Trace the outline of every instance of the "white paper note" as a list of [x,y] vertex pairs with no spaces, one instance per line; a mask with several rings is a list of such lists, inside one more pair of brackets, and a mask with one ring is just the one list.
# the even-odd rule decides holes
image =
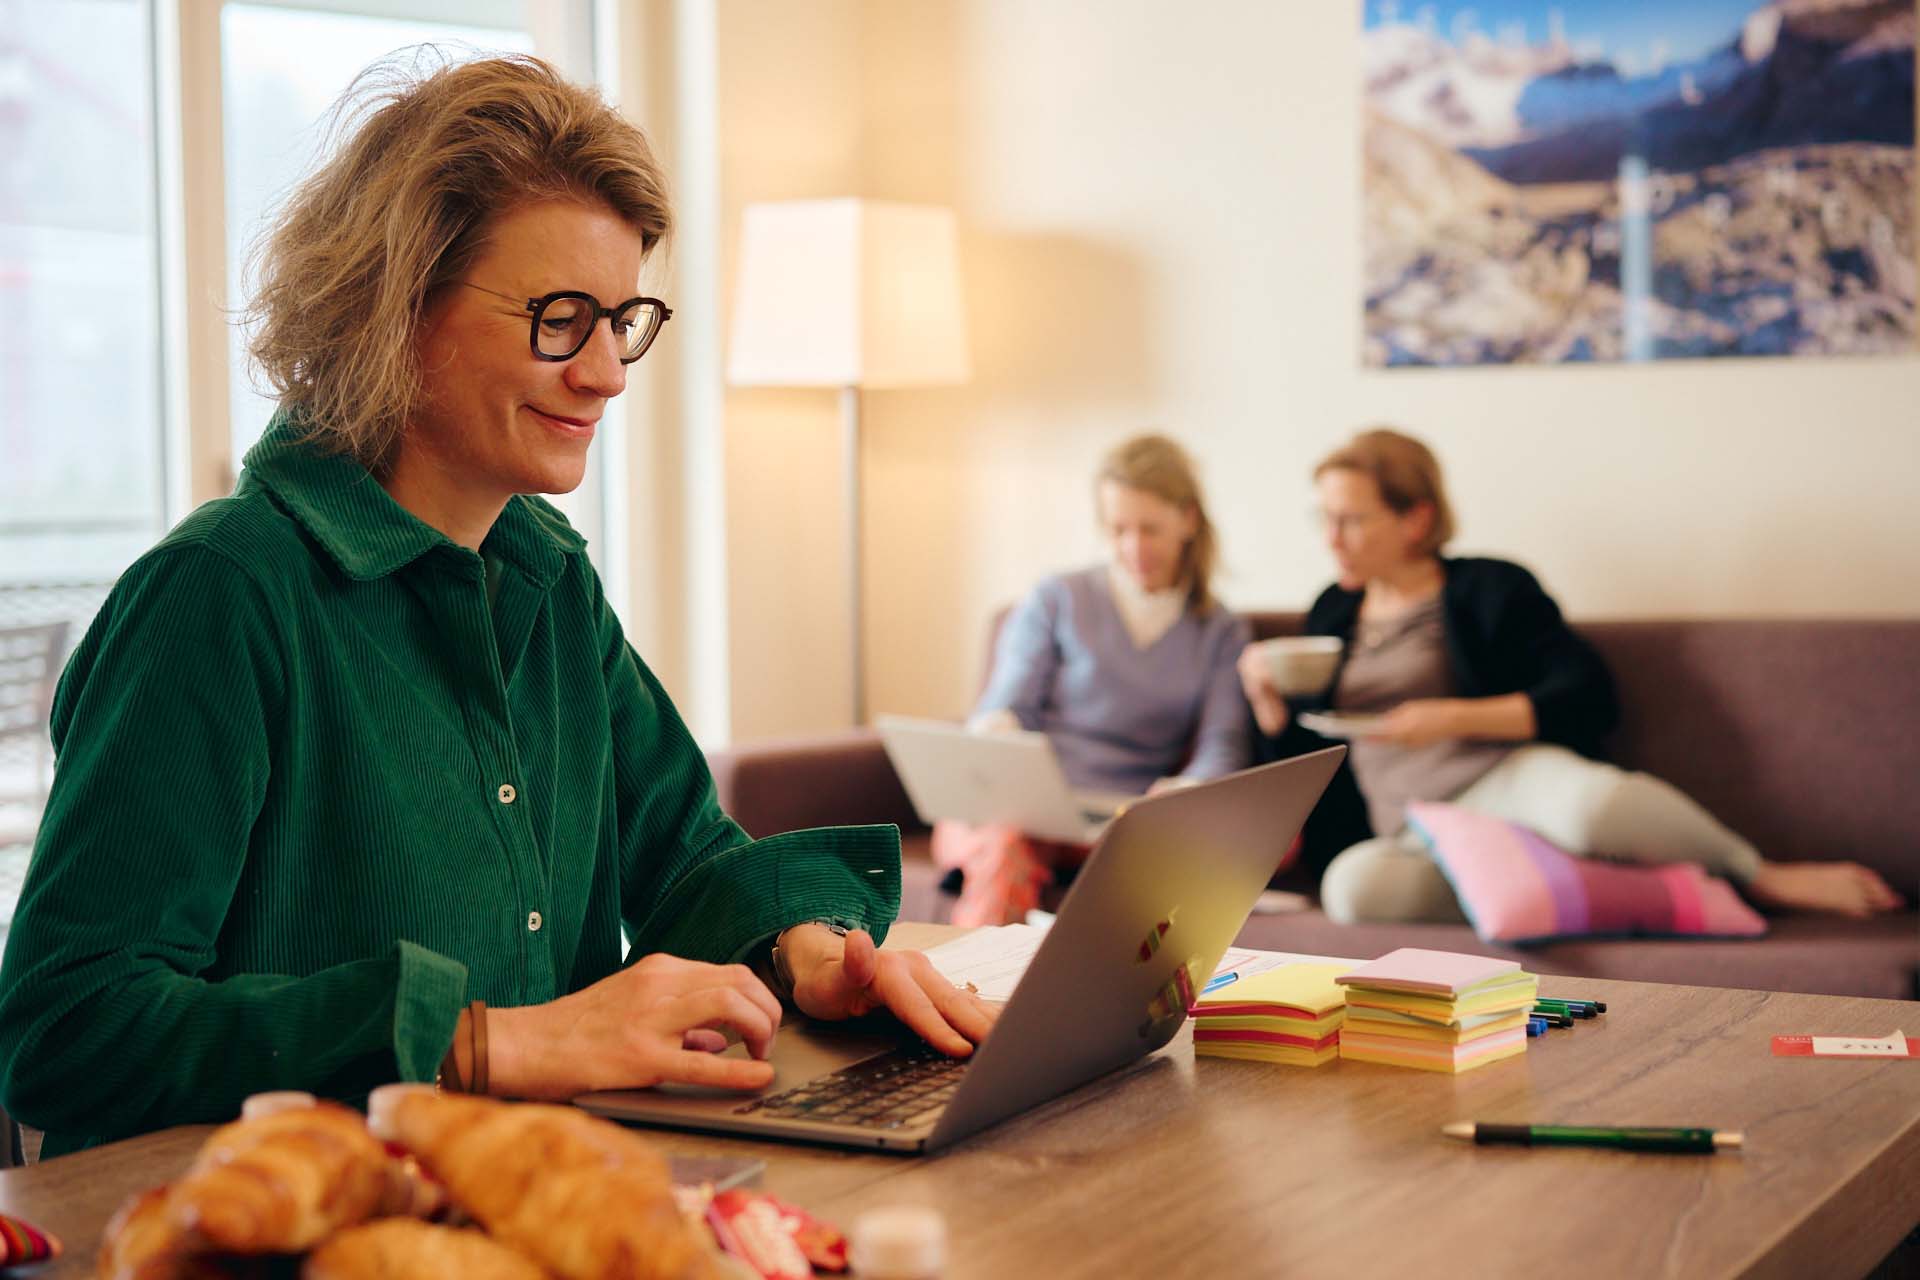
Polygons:
[[1002,1002],[1007,1000],[1047,932],[1024,923],[977,929],[961,937],[927,950],[925,954],[939,972],[957,987],[972,984],[983,999]]
[[1878,1040],[1855,1037],[1812,1037],[1813,1055],[1818,1056],[1845,1056],[1866,1057],[1883,1056],[1904,1058],[1908,1056],[1907,1040],[1903,1033],[1896,1030],[1888,1036]]

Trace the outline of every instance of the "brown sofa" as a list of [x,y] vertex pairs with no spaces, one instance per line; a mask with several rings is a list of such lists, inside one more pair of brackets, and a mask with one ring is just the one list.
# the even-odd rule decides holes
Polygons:
[[[1592,622],[1577,628],[1604,656],[1617,680],[1624,717],[1608,745],[1611,760],[1671,780],[1776,859],[1852,858],[1878,868],[1911,903],[1920,901],[1920,621],[1654,620]],[[1242,946],[1368,958],[1402,944],[1516,957],[1535,972],[1663,982],[1908,999],[1920,997],[1920,914],[1910,910],[1864,922],[1808,917],[1775,917],[1768,938],[1751,941],[1629,940],[1575,941],[1519,950],[1484,944],[1462,925],[1336,925],[1316,911],[1252,918],[1240,936]],[[905,879],[902,919],[941,919],[950,906],[926,853],[926,826],[918,820],[875,735],[857,731],[818,739],[741,746],[710,755],[722,805],[755,836],[802,827],[857,822],[896,822],[904,833]],[[1297,632],[1299,614],[1259,613],[1250,616],[1262,638]],[[1312,892],[1311,873],[1275,883]]]

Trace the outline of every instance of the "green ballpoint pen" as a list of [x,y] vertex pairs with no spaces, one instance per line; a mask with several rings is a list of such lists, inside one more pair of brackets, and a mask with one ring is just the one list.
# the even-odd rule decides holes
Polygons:
[[1596,1017],[1598,1012],[1596,1008],[1587,1002],[1566,1000],[1544,997],[1537,997],[1534,1003],[1536,1008],[1544,1008],[1564,1013],[1575,1018],[1584,1019]]
[[1589,1146],[1646,1152],[1710,1154],[1721,1149],[1739,1149],[1745,1140],[1742,1133],[1699,1128],[1544,1126],[1460,1122],[1443,1125],[1442,1134],[1482,1144]]

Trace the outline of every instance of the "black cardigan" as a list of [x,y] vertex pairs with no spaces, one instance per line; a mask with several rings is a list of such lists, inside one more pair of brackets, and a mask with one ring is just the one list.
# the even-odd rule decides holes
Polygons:
[[[1505,560],[1442,559],[1445,578],[1442,594],[1443,632],[1458,696],[1480,698],[1523,691],[1534,704],[1538,741],[1555,743],[1597,758],[1604,737],[1618,722],[1618,706],[1612,679],[1598,654],[1566,624],[1557,606],[1529,571]],[[1305,862],[1322,864],[1347,845],[1371,835],[1363,801],[1345,765],[1308,825]],[[1337,636],[1350,645],[1363,594],[1334,585],[1324,590],[1309,610],[1304,629],[1307,634]],[[1264,743],[1263,757],[1277,759],[1326,746],[1325,740],[1291,720],[1281,735]],[[1327,708],[1339,678],[1337,672],[1325,695],[1292,701],[1294,711]]]

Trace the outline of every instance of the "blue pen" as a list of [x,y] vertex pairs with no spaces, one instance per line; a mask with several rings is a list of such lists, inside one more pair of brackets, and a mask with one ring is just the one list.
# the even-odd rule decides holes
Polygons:
[[1207,982],[1201,992],[1203,996],[1237,980],[1240,975],[1236,972],[1230,972],[1217,975]]
[[1544,1019],[1528,1018],[1526,1029],[1527,1037],[1537,1037],[1545,1034],[1548,1028],[1548,1024]]

